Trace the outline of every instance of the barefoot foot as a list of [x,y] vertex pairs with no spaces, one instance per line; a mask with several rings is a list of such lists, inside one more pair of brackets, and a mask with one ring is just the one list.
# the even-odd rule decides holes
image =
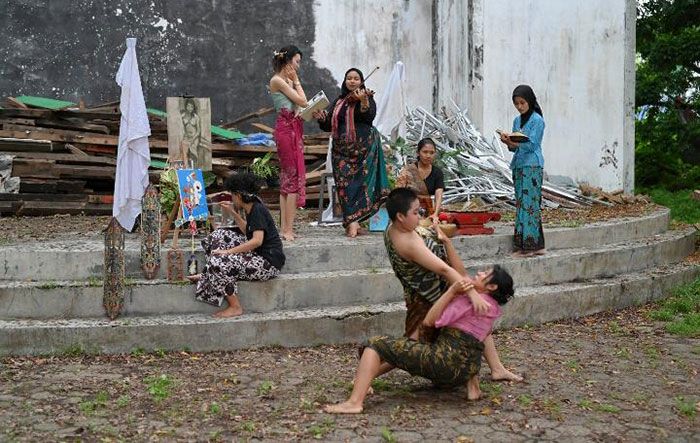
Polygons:
[[194,283],[198,282],[201,278],[201,274],[196,274],[192,275],[188,275],[186,278],[191,282]]
[[325,412],[333,414],[357,414],[362,413],[363,409],[362,405],[358,405],[347,401],[345,402],[333,405],[327,405],[323,408]]
[[523,381],[523,377],[519,375],[515,374],[504,368],[500,370],[494,371],[491,373],[491,377],[492,381],[500,381],[519,382]]
[[240,307],[235,308],[229,307],[212,314],[216,318],[229,318],[238,316],[242,315],[243,311]]
[[534,251],[533,252],[534,255],[545,255],[546,253],[546,249],[542,248],[544,249],[541,249]]
[[481,398],[482,393],[480,389],[478,378],[474,376],[474,378],[469,380],[467,384],[467,399],[470,401],[475,401]]

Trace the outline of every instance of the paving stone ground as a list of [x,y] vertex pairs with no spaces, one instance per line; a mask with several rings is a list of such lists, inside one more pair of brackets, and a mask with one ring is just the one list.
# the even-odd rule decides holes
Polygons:
[[700,441],[700,421],[697,410],[700,399],[700,338],[684,338],[668,334],[661,324],[647,320],[648,306],[563,322],[498,332],[495,340],[506,365],[526,375],[525,383],[490,383],[485,365],[481,373],[484,398],[476,402],[465,402],[465,390],[437,391],[426,381],[397,370],[374,384],[376,393],[368,399],[364,413],[357,416],[333,416],[319,412],[322,404],[345,399],[356,364],[355,346],[328,346],[294,349],[272,348],[226,353],[157,352],[146,354],[136,348],[129,355],[105,356],[81,355],[77,349],[69,349],[61,356],[3,358],[0,362],[0,441],[214,441],[249,440],[398,441],[523,442],[527,441],[600,442]]

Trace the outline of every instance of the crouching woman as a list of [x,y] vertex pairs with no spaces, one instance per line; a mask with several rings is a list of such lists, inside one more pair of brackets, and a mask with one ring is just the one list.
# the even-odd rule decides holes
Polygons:
[[[454,283],[429,310],[424,321],[424,325],[439,328],[438,338],[432,343],[424,343],[405,338],[375,337],[370,340],[362,355],[350,398],[345,402],[324,407],[325,411],[331,413],[360,413],[371,382],[375,378],[382,361],[404,370],[413,375],[425,377],[440,387],[454,387],[466,384],[468,400],[475,400],[481,397],[478,377],[484,345],[483,340],[490,334],[494,321],[501,316],[501,308],[513,295],[513,280],[506,270],[497,265],[490,269],[479,272],[473,280],[464,279]],[[485,314],[476,315],[471,301],[476,297],[481,297],[490,305]]]
[[[222,204],[222,209],[230,213],[236,222],[238,228],[224,228],[216,230],[202,242],[207,258],[206,266],[201,274],[193,278],[197,283],[195,299],[220,307],[226,299],[228,307],[215,313],[214,317],[234,317],[244,313],[238,297],[238,281],[265,281],[278,276],[285,262],[285,257],[279,235],[271,214],[256,194],[259,190],[258,179],[249,172],[230,175],[225,182],[225,187],[232,197],[232,205]],[[245,219],[238,213],[242,208],[245,214]]]

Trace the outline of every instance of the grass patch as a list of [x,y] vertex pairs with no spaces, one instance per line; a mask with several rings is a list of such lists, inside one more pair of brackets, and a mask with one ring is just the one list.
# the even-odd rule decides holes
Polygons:
[[270,381],[266,380],[262,382],[261,383],[257,388],[257,392],[260,397],[267,397],[271,393],[274,388],[274,384]]
[[685,223],[696,223],[700,222],[700,203],[692,199],[693,190],[682,190],[673,192],[658,188],[656,189],[647,190],[654,203],[668,207],[671,211],[671,216],[673,220]]
[[108,393],[105,391],[100,391],[95,397],[92,401],[81,402],[79,405],[79,409],[86,415],[90,415],[98,409],[106,407],[109,399]]
[[517,397],[517,399],[518,403],[523,407],[529,407],[533,402],[533,397],[527,394],[522,394]]
[[657,309],[650,312],[649,316],[655,320],[666,322],[666,330],[672,334],[690,337],[700,337],[700,277],[696,280],[686,285],[681,286],[674,289],[670,297],[659,304]]
[[679,412],[683,415],[689,418],[694,418],[697,413],[696,406],[692,400],[685,400],[685,398],[681,396],[675,398],[676,402],[676,407]]
[[156,401],[161,401],[169,397],[171,389],[175,381],[166,374],[162,374],[159,376],[155,376],[147,377],[145,381],[148,392],[151,394]]
[[326,418],[319,424],[314,424],[307,429],[309,434],[315,439],[319,440],[324,438],[324,436],[334,430],[335,426],[334,420],[330,418]]
[[601,412],[612,413],[618,413],[622,410],[620,408],[614,405],[608,404],[600,404],[596,405],[595,409]]
[[395,437],[390,429],[385,426],[381,428],[381,436],[384,441],[390,443],[394,443],[397,441]]
[[54,289],[59,287],[59,283],[58,283],[54,281],[46,281],[36,287],[39,289]]

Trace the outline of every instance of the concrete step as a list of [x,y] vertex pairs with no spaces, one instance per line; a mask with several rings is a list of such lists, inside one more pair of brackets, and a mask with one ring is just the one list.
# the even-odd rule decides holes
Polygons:
[[[44,320],[0,320],[0,355],[60,353],[80,349],[90,352],[123,353],[139,348],[150,351],[155,349],[205,351],[226,350],[275,345],[294,347],[339,343],[360,342],[373,335],[382,334],[401,335],[405,311],[402,302],[346,307],[332,307],[251,314],[232,319],[215,319],[205,314],[177,315],[163,315],[155,317],[125,317],[112,321],[102,319]],[[617,309],[658,299],[667,294],[669,288],[691,281],[700,275],[700,265],[677,264],[650,271],[624,274],[613,278],[518,289],[514,299],[505,308],[499,327],[508,327],[576,317],[610,309]]]
[[[696,234],[693,228],[669,231],[644,239],[611,244],[595,248],[574,248],[549,251],[546,255],[524,259],[514,259],[509,256],[494,257],[464,262],[471,273],[497,263],[506,267],[511,273],[518,287],[554,284],[597,278],[639,271],[678,262],[693,252]],[[360,305],[402,301],[401,285],[390,268],[372,268],[361,270],[286,274],[267,282],[240,282],[241,301],[246,312],[259,312],[263,313],[319,307]],[[5,282],[0,285],[0,318],[71,318],[98,317],[103,315],[102,300],[103,289],[99,281],[54,281],[50,282]],[[193,285],[175,285],[162,281],[133,280],[128,286],[123,316],[137,316],[166,314],[211,313],[215,308],[193,300]]]
[[[103,277],[103,241],[94,240],[68,241],[0,246],[0,280],[84,280]],[[381,233],[350,239],[340,236],[335,231],[326,233],[320,228],[317,232],[292,244],[285,244],[287,262],[283,270],[284,274],[381,268],[389,266]],[[545,229],[547,248],[552,251],[565,248],[592,247],[644,238],[664,232],[668,227],[669,211],[665,208],[647,216],[588,224],[576,227]],[[464,259],[476,259],[509,253],[512,251],[512,226],[500,224],[495,234],[486,236],[460,236],[453,240]],[[138,235],[128,235],[125,254],[127,275],[136,278],[142,278]],[[161,278],[165,278],[165,252],[170,245],[166,242],[162,255]],[[198,255],[200,263],[204,263],[204,255],[200,248]],[[186,250],[185,243],[181,242],[181,247]]]

